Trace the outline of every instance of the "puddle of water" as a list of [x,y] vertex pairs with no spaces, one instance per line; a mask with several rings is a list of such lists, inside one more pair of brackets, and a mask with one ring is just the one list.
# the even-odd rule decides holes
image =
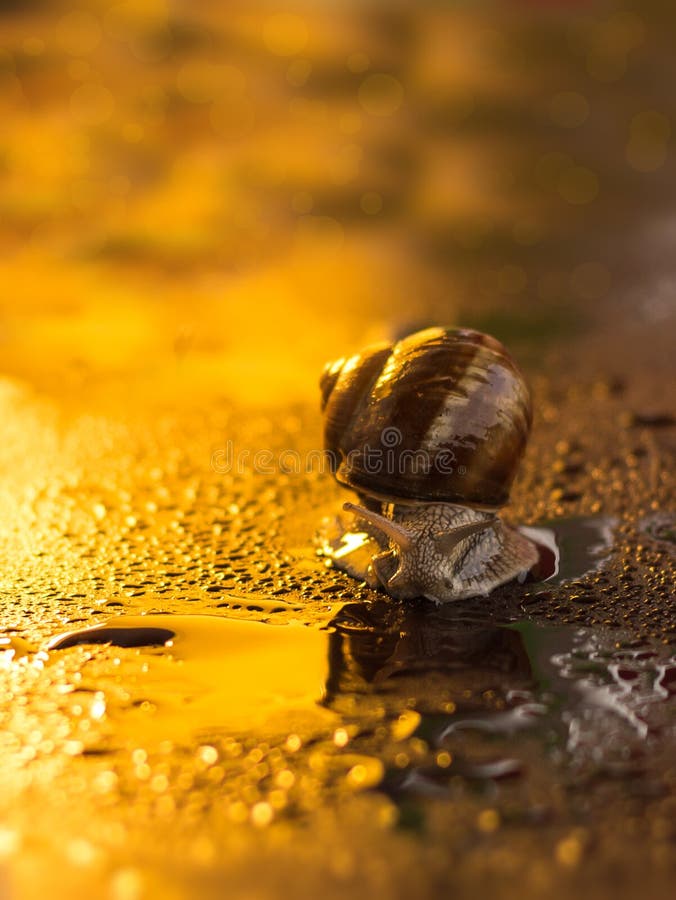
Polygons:
[[[539,763],[579,776],[632,775],[647,767],[658,741],[676,741],[676,660],[660,647],[622,645],[619,632],[537,624],[530,620],[500,624],[479,617],[476,605],[395,604],[384,600],[370,604],[347,604],[322,631],[296,624],[277,625],[215,616],[155,615],[113,618],[105,625],[59,636],[47,648],[51,660],[62,650],[105,642],[122,648],[118,678],[132,698],[126,706],[110,702],[107,712],[113,739],[145,747],[151,741],[192,741],[198,736],[245,736],[266,742],[294,733],[318,739],[325,748],[315,752],[315,771],[363,771],[356,757],[371,760],[360,786],[381,787],[391,795],[449,795],[454,777],[491,783],[524,775],[535,744]],[[332,738],[339,731],[349,736],[349,748]],[[141,654],[129,654],[129,647],[145,647]],[[407,757],[410,741],[417,749]]]
[[363,708],[376,700],[392,715],[416,716],[408,737],[425,741],[430,750],[422,762],[386,772],[384,787],[390,792],[429,794],[449,789],[452,776],[493,781],[521,775],[534,740],[541,756],[575,777],[631,775],[649,767],[650,755],[664,739],[676,742],[676,658],[665,656],[664,649],[627,649],[618,642],[618,633],[564,626],[541,626],[529,620],[504,625],[454,620],[443,610],[408,611],[387,629],[371,627],[363,608],[345,607],[338,619],[332,641],[330,694],[336,707],[341,708],[341,698],[357,695]]
[[534,541],[538,547],[540,555],[539,562],[531,573],[530,581],[546,581],[555,585],[578,579],[600,568],[612,547],[617,520],[611,517],[573,517],[545,523],[541,526],[530,528],[523,525],[519,530]]
[[108,643],[118,647],[163,647],[159,650],[145,652],[140,670],[137,659],[126,670],[132,682],[126,686],[137,696],[131,708],[122,709],[111,706],[108,711],[116,734],[132,735],[141,745],[153,740],[182,740],[203,731],[238,733],[263,730],[323,727],[334,717],[320,705],[327,679],[327,637],[320,631],[296,624],[270,625],[255,621],[196,615],[119,616],[102,625],[56,637],[48,646],[49,653],[76,646]]

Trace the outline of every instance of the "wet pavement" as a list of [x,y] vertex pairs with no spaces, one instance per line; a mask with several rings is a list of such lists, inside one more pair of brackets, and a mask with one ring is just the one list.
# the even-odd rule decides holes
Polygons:
[[[0,193],[0,411],[4,425],[0,454],[0,895],[9,897],[204,898],[434,897],[670,897],[676,868],[675,436],[673,124],[674,17],[657,2],[611,9],[603,5],[346,5],[344,9],[205,4],[59,5],[34,2],[2,9]],[[455,604],[397,603],[330,567],[315,546],[316,529],[351,497],[322,466],[318,377],[326,361],[432,323],[482,328],[504,340],[530,377],[535,403],[534,431],[506,515],[511,522],[554,531],[561,555],[557,574]]]

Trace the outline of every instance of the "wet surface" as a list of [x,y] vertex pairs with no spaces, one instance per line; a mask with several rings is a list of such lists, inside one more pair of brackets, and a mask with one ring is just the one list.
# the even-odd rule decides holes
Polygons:
[[119,617],[104,625],[69,633],[55,639],[47,646],[50,652],[77,646],[108,644],[114,647],[165,647],[169,654],[151,657],[144,665],[144,675],[136,684],[145,691],[143,721],[133,721],[131,727],[120,722],[113,732],[113,739],[119,739],[121,730],[128,731],[131,741],[143,733],[145,742],[178,741],[183,733],[186,741],[211,728],[236,734],[261,732],[265,736],[276,719],[281,730],[298,728],[297,719],[307,718],[309,724],[323,721],[318,704],[323,695],[327,663],[324,635],[297,623],[271,628],[261,622],[194,615]]
[[[675,733],[673,306],[673,16],[658,3],[604,7],[391,5],[273,10],[264,4],[124,5],[93,2],[79,12],[60,4],[9,4],[2,12],[0,372],[0,894],[18,897],[203,898],[439,897],[440,886],[457,898],[669,898],[676,872]],[[505,342],[527,373],[534,393],[535,427],[505,517],[512,525],[553,529],[560,552],[559,570],[548,580],[506,585],[485,598],[439,607],[423,601],[400,604],[327,565],[312,543],[320,522],[354,498],[322,470],[318,377],[326,361],[431,324],[484,328]]]
[[[48,644],[48,654],[76,647],[103,644],[121,648],[165,647],[165,654],[146,655],[137,687],[144,690],[142,722],[133,712],[107,709],[115,724],[110,736],[118,741],[125,732],[133,742],[142,733],[145,748],[166,741],[195,741],[199,735],[266,740],[292,729],[299,744],[332,739],[338,748],[373,745],[375,732],[385,724],[397,744],[389,771],[378,761],[389,754],[386,743],[371,760],[370,786],[390,791],[440,795],[453,776],[490,780],[524,775],[519,740],[524,733],[538,741],[550,762],[570,777],[635,774],[649,768],[656,741],[676,738],[676,657],[658,646],[639,645],[617,634],[565,626],[541,626],[528,619],[496,627],[490,620],[463,621],[442,611],[405,612],[386,628],[382,620],[392,616],[382,601],[371,608],[349,603],[322,630],[295,624],[279,626],[220,617],[172,615],[116,618],[106,624],[61,635]],[[426,751],[423,761],[407,755],[401,742],[409,738]],[[486,736],[490,743],[468,741],[466,735]]]
[[605,560],[612,548],[617,520],[607,517],[580,517],[578,518],[565,518],[549,523],[549,527],[541,526],[534,528],[522,527],[523,533],[537,544],[539,552],[539,561],[530,573],[530,581],[546,581],[552,584],[560,584],[587,576],[594,571],[602,569]]

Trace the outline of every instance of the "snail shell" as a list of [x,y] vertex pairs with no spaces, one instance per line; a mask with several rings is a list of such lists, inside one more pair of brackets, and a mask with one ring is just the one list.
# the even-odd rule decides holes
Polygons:
[[[322,407],[325,418],[325,445],[340,482],[369,497],[429,502],[436,501],[498,508],[506,502],[525,448],[532,420],[530,392],[520,371],[501,343],[489,336],[472,330],[431,328],[414,334],[394,344],[372,347],[357,355],[327,366],[321,379]],[[381,450],[382,465],[374,464],[376,450]]]
[[320,381],[326,450],[337,481],[358,493],[363,505],[348,503],[343,507],[357,517],[357,531],[348,529],[338,519],[332,534],[323,536],[323,548],[337,566],[400,599],[424,595],[439,602],[486,594],[496,586],[523,574],[537,562],[537,552],[531,540],[501,521],[496,512],[507,500],[526,445],[532,418],[531,397],[525,379],[503,345],[488,335],[466,329],[429,328],[391,344],[377,345],[326,367]]

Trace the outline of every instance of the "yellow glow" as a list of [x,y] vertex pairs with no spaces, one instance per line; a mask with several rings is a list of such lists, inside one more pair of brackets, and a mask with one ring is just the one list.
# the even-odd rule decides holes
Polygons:
[[[111,711],[117,733],[127,732],[143,746],[133,752],[139,778],[150,774],[145,763],[148,740],[153,743],[196,734],[202,729],[216,726],[236,732],[249,731],[278,720],[288,723],[295,720],[307,727],[319,727],[332,722],[334,714],[319,706],[328,673],[327,638],[323,632],[295,624],[273,627],[257,622],[206,616],[148,616],[110,619],[109,626],[169,628],[177,633],[165,655],[149,657],[144,690],[153,707],[147,712],[126,713],[121,717]],[[204,762],[213,761],[214,748],[204,747],[199,752]]]
[[271,52],[281,56],[292,56],[302,51],[306,46],[308,39],[308,28],[302,17],[291,13],[278,13],[269,17],[264,24],[263,33],[265,44]]
[[582,846],[579,840],[575,836],[571,836],[562,840],[556,845],[555,852],[556,860],[562,867],[569,868],[575,868],[580,862],[582,855]]
[[493,809],[482,810],[477,819],[477,825],[480,831],[487,833],[491,833],[497,830],[500,825],[500,817],[498,812]]
[[[555,889],[557,877],[583,866],[590,845],[608,872],[611,841],[590,842],[538,743],[521,734],[490,742],[469,728],[437,740],[444,716],[490,715],[513,671],[494,671],[489,697],[446,661],[474,614],[389,603],[382,593],[334,570],[312,543],[321,520],[336,521],[347,494],[319,464],[323,432],[318,381],[329,359],[350,375],[362,349],[435,324],[477,326],[504,339],[535,376],[534,466],[515,487],[514,522],[617,505],[630,543],[645,514],[661,510],[670,484],[665,441],[673,436],[664,407],[669,359],[658,342],[669,334],[673,117],[669,18],[633,0],[625,11],[547,10],[528,4],[119,0],[13,0],[0,5],[0,421],[0,890],[18,898],[174,900],[205,894],[309,900],[327,891],[426,897],[454,880],[471,895],[477,871],[518,875],[513,883]],[[53,635],[107,623],[176,633],[163,647],[83,645],[46,651]],[[632,806],[627,826],[644,836],[645,873],[668,865],[669,813],[655,797],[655,819],[641,832]],[[336,524],[324,548],[365,577],[377,543],[363,531],[340,535]],[[522,777],[473,791],[475,755],[524,759]],[[629,311],[641,328],[630,356],[614,355],[606,384],[603,342],[621,331],[615,309]],[[656,599],[664,586],[657,541],[639,551]],[[612,419],[620,443],[586,428],[573,403],[579,389],[594,423]],[[512,819],[511,809],[555,810],[557,832]],[[596,605],[557,603],[553,616],[596,616]],[[244,461],[241,471],[216,464],[229,441]],[[590,822],[606,814],[592,803],[601,775],[590,788]],[[270,449],[274,462],[256,467],[253,454]],[[633,627],[623,605],[611,618]],[[657,629],[658,600],[644,630]]]

